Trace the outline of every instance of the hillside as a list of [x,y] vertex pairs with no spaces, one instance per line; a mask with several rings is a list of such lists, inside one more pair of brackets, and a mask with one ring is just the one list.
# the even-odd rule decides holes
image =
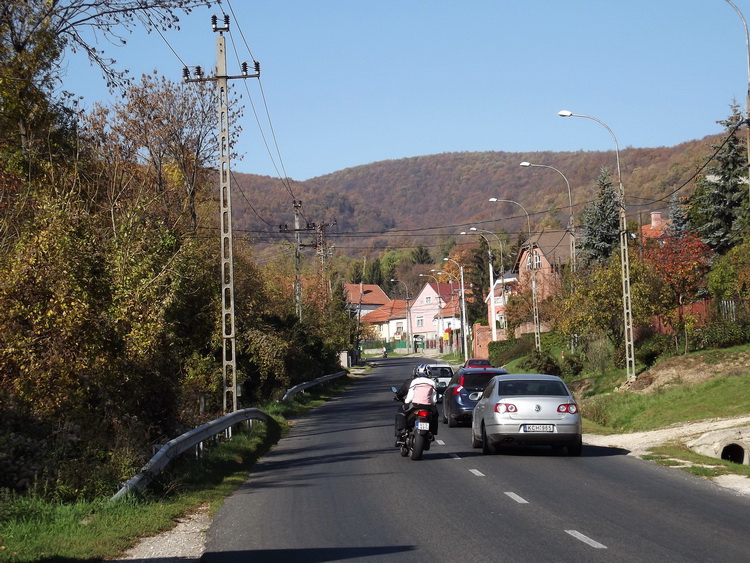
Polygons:
[[[303,202],[304,222],[337,223],[328,229],[329,241],[346,254],[356,255],[374,247],[425,245],[432,248],[440,243],[441,235],[451,236],[473,224],[494,231],[504,229],[511,233],[526,229],[526,217],[519,206],[487,202],[490,197],[517,201],[530,213],[532,229],[542,225],[559,226],[567,224],[569,201],[567,187],[561,175],[550,169],[520,167],[522,161],[554,167],[561,171],[570,183],[574,214],[578,215],[585,204],[596,195],[595,182],[601,168],[607,168],[617,184],[615,151],[577,151],[556,153],[467,152],[438,154],[377,162],[346,169],[302,182],[290,182],[287,186],[280,179],[235,173],[235,190],[242,190],[234,203],[236,229],[252,232],[259,243],[289,238],[279,233],[279,225],[293,226],[292,197]],[[630,221],[647,222],[651,211],[667,211],[670,193],[680,188],[681,195],[691,193],[694,188],[693,176],[713,152],[711,147],[720,137],[711,136],[672,147],[648,148],[626,148],[620,151],[622,176]]]

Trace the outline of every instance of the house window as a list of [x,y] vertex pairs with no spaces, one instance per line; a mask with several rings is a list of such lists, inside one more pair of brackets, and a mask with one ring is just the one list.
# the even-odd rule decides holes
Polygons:
[[416,319],[417,327],[424,327],[424,317],[420,316],[419,315]]
[[504,315],[497,315],[497,320],[498,324],[501,329],[505,329],[507,325],[506,324],[506,320]]
[[537,269],[541,269],[541,256],[537,251],[533,251],[527,254],[526,267],[527,270]]
[[396,325],[396,332],[399,333],[403,332],[403,323],[399,322]]
[[426,296],[425,299],[425,304],[431,304],[431,298],[430,296]]

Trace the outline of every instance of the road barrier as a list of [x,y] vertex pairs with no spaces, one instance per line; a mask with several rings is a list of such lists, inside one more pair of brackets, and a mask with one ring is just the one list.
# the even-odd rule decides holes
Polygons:
[[[187,432],[161,446],[157,452],[138,474],[124,484],[122,488],[109,500],[113,501],[119,500],[130,492],[147,486],[169,463],[175,457],[213,437],[234,425],[249,420],[258,420],[266,422],[271,418],[264,412],[256,408],[249,408],[236,411]],[[324,376],[295,386],[286,391],[281,401],[288,401],[297,393],[318,384],[346,375],[348,371],[342,371],[334,374]]]

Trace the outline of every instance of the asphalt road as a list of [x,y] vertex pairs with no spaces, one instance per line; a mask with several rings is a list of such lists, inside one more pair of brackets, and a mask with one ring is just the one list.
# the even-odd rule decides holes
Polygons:
[[547,448],[520,449],[490,457],[471,447],[468,427],[449,428],[441,423],[437,441],[419,462],[401,457],[394,446],[393,419],[397,406],[388,387],[402,383],[419,359],[393,358],[378,361],[378,367],[339,397],[298,420],[289,435],[257,464],[245,485],[227,500],[212,522],[202,562],[272,561],[287,562],[358,561],[516,561],[750,561],[750,500],[689,474],[627,456],[621,450],[584,445],[582,457],[573,458]]

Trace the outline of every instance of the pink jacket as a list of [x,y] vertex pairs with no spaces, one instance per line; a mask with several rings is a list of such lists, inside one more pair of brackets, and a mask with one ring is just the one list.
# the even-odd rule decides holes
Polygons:
[[424,377],[418,377],[413,379],[410,385],[409,390],[404,400],[405,403],[412,403],[424,405],[434,405],[437,399],[436,382],[430,378]]

